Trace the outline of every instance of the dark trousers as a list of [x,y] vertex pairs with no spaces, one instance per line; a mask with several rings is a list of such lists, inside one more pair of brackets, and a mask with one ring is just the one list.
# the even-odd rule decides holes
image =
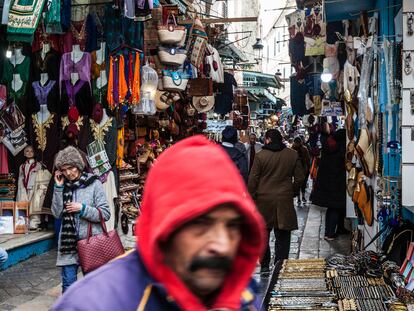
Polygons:
[[[306,173],[305,178],[305,179],[302,185],[301,190],[302,197],[305,197],[307,184],[309,176],[309,173]],[[300,197],[299,198],[300,200]]]
[[271,252],[269,243],[270,239],[270,234],[272,230],[274,230],[275,235],[276,239],[274,247],[275,247],[275,262],[281,259],[288,259],[290,250],[291,231],[275,229],[270,229],[268,232],[268,237],[267,241],[266,250],[262,258],[261,263],[261,267],[269,267],[271,258]]
[[71,285],[77,281],[77,279],[78,265],[76,264],[72,265],[70,265],[62,266],[61,274],[62,280],[62,293],[64,293]]
[[334,237],[337,231],[341,218],[341,209],[337,208],[328,208],[326,212],[325,231],[325,236],[330,237]]

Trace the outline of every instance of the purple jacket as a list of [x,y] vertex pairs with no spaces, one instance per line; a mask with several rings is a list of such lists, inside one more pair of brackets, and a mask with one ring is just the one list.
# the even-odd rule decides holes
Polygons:
[[[155,282],[148,273],[142,262],[138,251],[134,250],[114,261],[89,274],[84,278],[72,285],[50,310],[55,311],[130,311],[142,310],[149,311],[176,311],[180,310],[172,298],[168,296],[162,284]],[[252,289],[249,287],[246,294],[242,297],[250,297],[246,300],[242,298],[242,307],[239,311],[256,310],[260,310],[259,303],[254,294]]]

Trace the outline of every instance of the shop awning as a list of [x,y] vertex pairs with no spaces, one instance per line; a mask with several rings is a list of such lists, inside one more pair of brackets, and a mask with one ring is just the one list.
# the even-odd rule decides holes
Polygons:
[[263,73],[254,71],[243,71],[243,79],[245,82],[249,80],[249,84],[256,86],[262,87],[266,87],[281,88],[282,86],[281,82],[277,76],[276,75],[268,74]]
[[249,93],[247,94],[251,94],[251,99],[256,98],[260,101],[263,97],[266,101],[270,101],[273,103],[277,103],[277,97],[276,97],[267,90],[266,88],[262,87],[242,87]]
[[225,40],[221,46],[220,44],[217,48],[219,55],[223,58],[231,59],[235,61],[236,62],[242,62],[247,61],[247,58],[244,53],[228,40]]

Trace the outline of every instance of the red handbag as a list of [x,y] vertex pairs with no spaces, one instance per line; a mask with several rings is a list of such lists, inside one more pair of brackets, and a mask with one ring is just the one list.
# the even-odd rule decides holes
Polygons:
[[77,242],[78,253],[79,257],[80,265],[84,274],[91,272],[107,263],[111,260],[123,254],[125,251],[117,232],[114,230],[107,232],[106,226],[100,209],[98,209],[99,213],[100,221],[103,233],[92,236],[92,223],[89,221],[88,228],[87,238]]

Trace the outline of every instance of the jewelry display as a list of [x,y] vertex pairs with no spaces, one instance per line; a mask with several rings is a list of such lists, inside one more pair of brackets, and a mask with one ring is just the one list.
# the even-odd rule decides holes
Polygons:
[[406,52],[404,58],[404,71],[406,75],[410,75],[412,73],[411,60],[411,54],[410,52]]
[[407,32],[408,36],[412,36],[414,32],[413,29],[413,27],[414,13],[410,12],[411,13],[407,13],[407,29],[408,27]]

